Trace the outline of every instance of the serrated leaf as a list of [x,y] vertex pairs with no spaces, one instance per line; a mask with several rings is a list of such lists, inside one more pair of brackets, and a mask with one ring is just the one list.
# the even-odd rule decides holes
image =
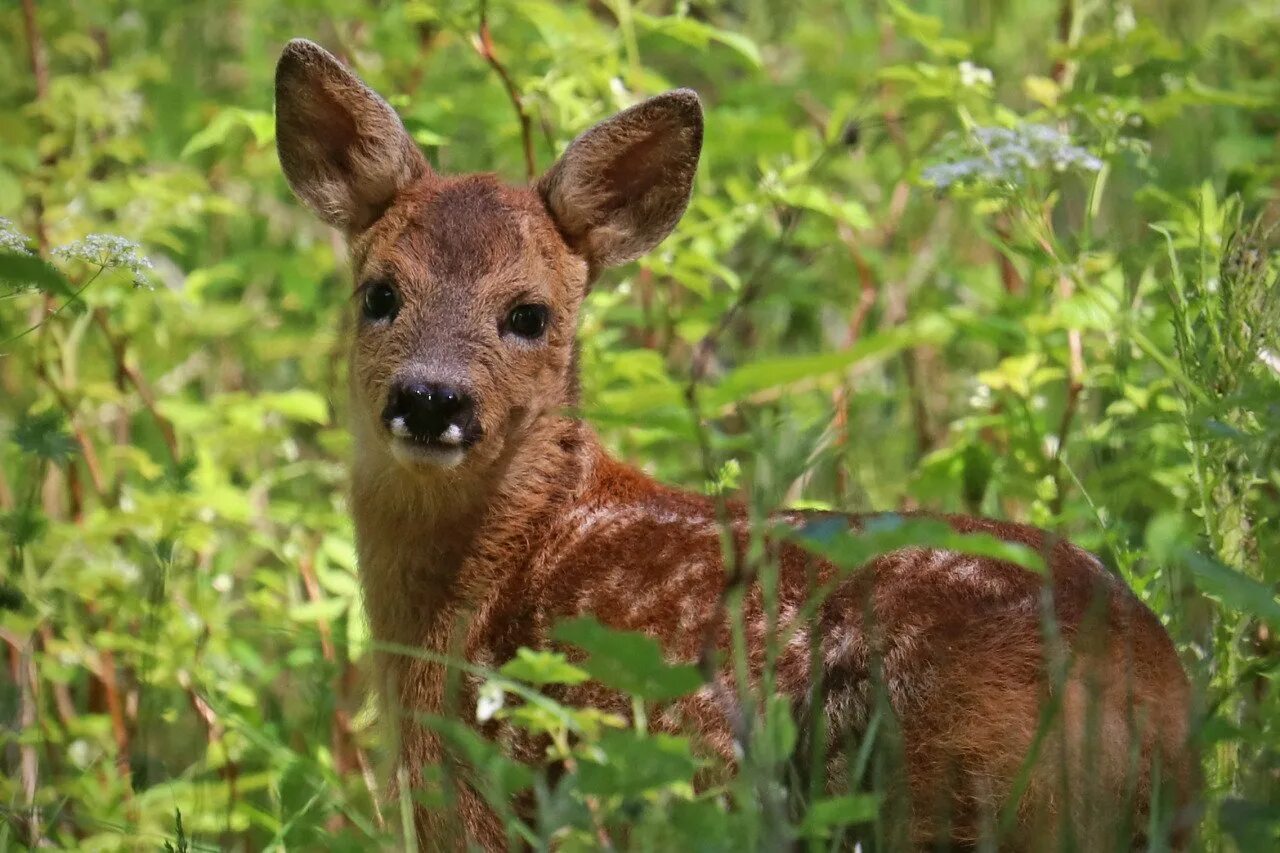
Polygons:
[[11,437],[14,442],[23,452],[51,462],[62,462],[74,455],[78,449],[75,440],[63,430],[63,415],[54,409],[37,414],[23,416],[13,428]]
[[39,509],[33,505],[24,505],[6,513],[0,513],[0,530],[5,531],[14,546],[20,548],[36,540],[47,526],[47,521]]
[[875,819],[879,809],[880,796],[872,794],[853,794],[833,797],[817,801],[811,805],[800,827],[800,834],[806,837],[827,837],[834,828],[865,823]]
[[545,651],[534,651],[523,647],[518,649],[516,658],[503,665],[499,671],[502,675],[536,685],[555,684],[577,685],[590,677],[588,673],[568,663],[563,654]]
[[1232,610],[1244,614],[1258,617],[1275,629],[1280,630],[1280,603],[1271,587],[1211,557],[1188,549],[1184,554],[1196,585],[1204,593]]
[[598,796],[637,795],[656,789],[680,783],[690,783],[700,764],[693,756],[688,738],[661,734],[646,736],[632,730],[617,731],[605,730],[601,734],[592,760],[583,760],[578,763],[578,788],[585,794]]
[[664,701],[688,694],[700,687],[701,677],[694,666],[681,664],[668,664],[663,658],[659,644],[652,638],[640,633],[607,628],[588,615],[560,622],[553,631],[553,638],[571,643],[588,652],[590,656],[581,666],[594,679],[609,687],[652,701]]
[[8,612],[15,613],[21,610],[25,606],[27,599],[21,590],[11,585],[6,581],[0,580],[0,612]]
[[185,159],[195,154],[224,144],[237,128],[248,128],[257,145],[264,145],[274,140],[274,119],[270,112],[234,107],[227,107],[220,110],[207,125],[191,137],[178,156]]
[[46,261],[36,255],[7,251],[0,251],[0,281],[9,286],[20,288],[33,286],[45,293],[68,298],[74,297],[75,290],[62,273]]

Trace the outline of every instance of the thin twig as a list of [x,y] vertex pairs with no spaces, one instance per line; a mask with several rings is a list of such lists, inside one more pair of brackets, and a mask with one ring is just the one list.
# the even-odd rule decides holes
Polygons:
[[[1057,23],[1057,32],[1058,40],[1064,49],[1070,47],[1073,39],[1073,30],[1075,22],[1074,5],[1073,0],[1061,0]],[[1062,87],[1069,82],[1074,70],[1073,65],[1065,56],[1056,60],[1051,71],[1051,78]]]
[[227,750],[224,741],[225,728],[216,711],[196,690],[189,672],[181,668],[175,676],[179,685],[186,693],[192,709],[204,724],[206,731],[206,739],[210,748],[217,746],[222,749],[224,762],[221,773],[228,786],[228,811],[232,808],[237,798],[236,784],[238,776],[238,766]]
[[[51,685],[54,698],[54,709],[65,731],[71,731],[78,715],[69,688],[66,683],[51,680]],[[54,635],[52,629],[47,622],[43,622],[38,629],[43,649],[47,651],[54,642]]]
[[[39,779],[39,762],[34,743],[24,742],[20,748],[20,781],[27,810],[26,829],[26,839],[28,846],[34,849],[43,845],[44,840],[39,807],[36,802]],[[29,732],[36,727],[37,690],[38,684],[34,661],[34,637],[23,645],[13,666],[14,683],[19,684],[19,715],[18,724],[22,732]],[[11,654],[18,649],[11,645]]]
[[[33,657],[34,637],[24,645],[20,653],[15,645],[10,646],[13,683],[19,685],[19,725],[23,731],[35,726],[36,712],[34,691],[38,683]],[[28,811],[25,842],[32,848],[41,847],[44,842],[39,811],[35,800],[38,787],[39,764],[34,743],[22,743],[19,748],[21,786]],[[34,0],[22,0],[22,10],[29,62],[35,82],[37,102],[42,103],[48,98],[49,80],[44,41],[38,25]],[[38,191],[32,201],[37,243],[41,255],[47,254],[49,243],[44,221],[44,202]],[[47,295],[44,304],[49,304]]]
[[34,0],[22,0],[22,7],[24,26],[28,49],[28,59],[35,83],[37,100],[43,100],[48,97],[50,84],[45,47],[38,25]]
[[527,178],[532,181],[537,173],[533,141],[532,123],[523,99],[508,71],[497,57],[487,19],[487,4],[483,2],[480,5],[478,30],[473,39],[473,46],[477,52],[494,70],[500,78],[519,120]]
[[[1055,486],[1055,491],[1050,504],[1054,515],[1060,514],[1063,508],[1065,484],[1064,480],[1065,466],[1063,456],[1084,387],[1085,366],[1081,330],[1071,327],[1068,331],[1068,377],[1065,400],[1057,434],[1057,443],[1050,463]],[[1059,278],[1059,294],[1064,301],[1074,295],[1074,282],[1069,275],[1061,274]]]
[[6,511],[14,508],[14,495],[2,468],[0,468],[0,511]]
[[117,371],[128,379],[137,392],[144,408],[148,411],[161,433],[163,441],[175,466],[181,461],[176,432],[171,422],[158,409],[156,398],[145,378],[135,367],[129,364],[127,357],[127,341],[124,337],[116,335],[109,324],[105,309],[99,308],[93,311],[93,320],[107,339],[114,358]]
[[[853,346],[859,339],[868,316],[877,299],[879,291],[873,271],[856,244],[852,229],[842,224],[838,230],[858,270],[859,288],[859,298],[846,327],[842,347],[846,349]],[[849,436],[848,421],[848,402],[851,391],[850,384],[847,379],[838,385],[832,396],[834,439],[835,448],[842,450],[847,444]],[[836,463],[837,493],[843,496],[847,485],[848,474],[843,463],[843,454],[839,454]]]
[[[1058,516],[1063,508],[1065,484],[1064,479],[1065,467],[1063,456],[1084,386],[1085,369],[1081,330],[1075,327],[1068,329],[1068,380],[1063,410],[1058,432],[1058,439],[1051,462],[1055,490],[1051,503],[1052,512]],[[1058,38],[1064,50],[1070,48],[1075,38],[1075,9],[1073,0],[1061,0],[1058,22]],[[1063,88],[1069,87],[1074,73],[1074,65],[1065,56],[1054,63],[1052,78]],[[1060,273],[1058,283],[1059,296],[1064,300],[1070,299],[1075,293],[1075,279],[1065,273]],[[1052,235],[1052,222],[1046,210],[1045,225]],[[1053,257],[1052,246],[1042,240],[1045,250]]]
[[36,374],[50,391],[66,416],[74,437],[80,449],[82,458],[89,473],[91,482],[96,493],[100,496],[106,495],[106,485],[100,461],[95,448],[85,430],[76,423],[76,409],[64,392],[52,379],[43,360],[37,361]]
[[[36,15],[35,0],[22,0],[22,11],[28,51],[28,58],[35,84],[37,102],[42,103],[48,99],[50,83],[45,46]],[[32,205],[37,243],[41,256],[46,255],[49,248],[49,242],[44,220],[44,200],[38,191],[34,194]],[[42,161],[42,165],[51,165],[53,155],[47,155]]]
[[96,668],[96,675],[104,691],[107,708],[117,752],[116,765],[121,778],[125,783],[126,792],[131,790],[130,744],[131,740],[115,664],[114,654],[108,649],[101,649],[98,654],[98,664]]

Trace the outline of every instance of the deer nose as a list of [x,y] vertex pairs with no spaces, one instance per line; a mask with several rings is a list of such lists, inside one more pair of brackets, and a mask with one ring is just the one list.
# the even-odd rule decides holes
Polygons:
[[472,440],[474,405],[471,395],[455,386],[436,383],[412,383],[393,387],[383,414],[384,421],[391,432],[398,437],[447,445],[462,445],[465,441]]

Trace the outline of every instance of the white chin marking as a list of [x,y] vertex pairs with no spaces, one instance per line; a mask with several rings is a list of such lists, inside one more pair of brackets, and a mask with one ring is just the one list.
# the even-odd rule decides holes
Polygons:
[[389,426],[390,432],[398,438],[408,438],[410,434],[404,417],[395,417],[391,422]]
[[457,446],[461,444],[462,440],[462,430],[457,424],[451,424],[441,436],[437,439],[440,443],[451,446]]
[[394,440],[391,444],[392,455],[399,462],[408,467],[432,466],[444,470],[452,469],[462,462],[466,452],[459,446],[445,447],[417,445],[403,440]]

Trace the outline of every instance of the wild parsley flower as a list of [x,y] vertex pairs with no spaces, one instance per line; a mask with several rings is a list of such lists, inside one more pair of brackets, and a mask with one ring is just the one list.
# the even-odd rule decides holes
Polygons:
[[1097,173],[1104,165],[1100,159],[1085,148],[1073,143],[1068,135],[1055,127],[1034,123],[1025,123],[1014,127],[976,127],[956,148],[970,156],[927,167],[922,174],[924,180],[942,191],[956,184],[981,183],[1023,185],[1032,172],[1048,169],[1058,172],[1074,170]]
[[0,217],[0,252],[6,252],[22,254],[32,254],[27,237],[19,231],[15,223],[5,217]]
[[153,268],[151,260],[144,255],[138,243],[121,236],[106,234],[91,234],[82,239],[54,249],[53,256],[67,260],[80,260],[107,269],[126,269],[133,275],[135,286],[146,286],[148,282],[147,272]]

